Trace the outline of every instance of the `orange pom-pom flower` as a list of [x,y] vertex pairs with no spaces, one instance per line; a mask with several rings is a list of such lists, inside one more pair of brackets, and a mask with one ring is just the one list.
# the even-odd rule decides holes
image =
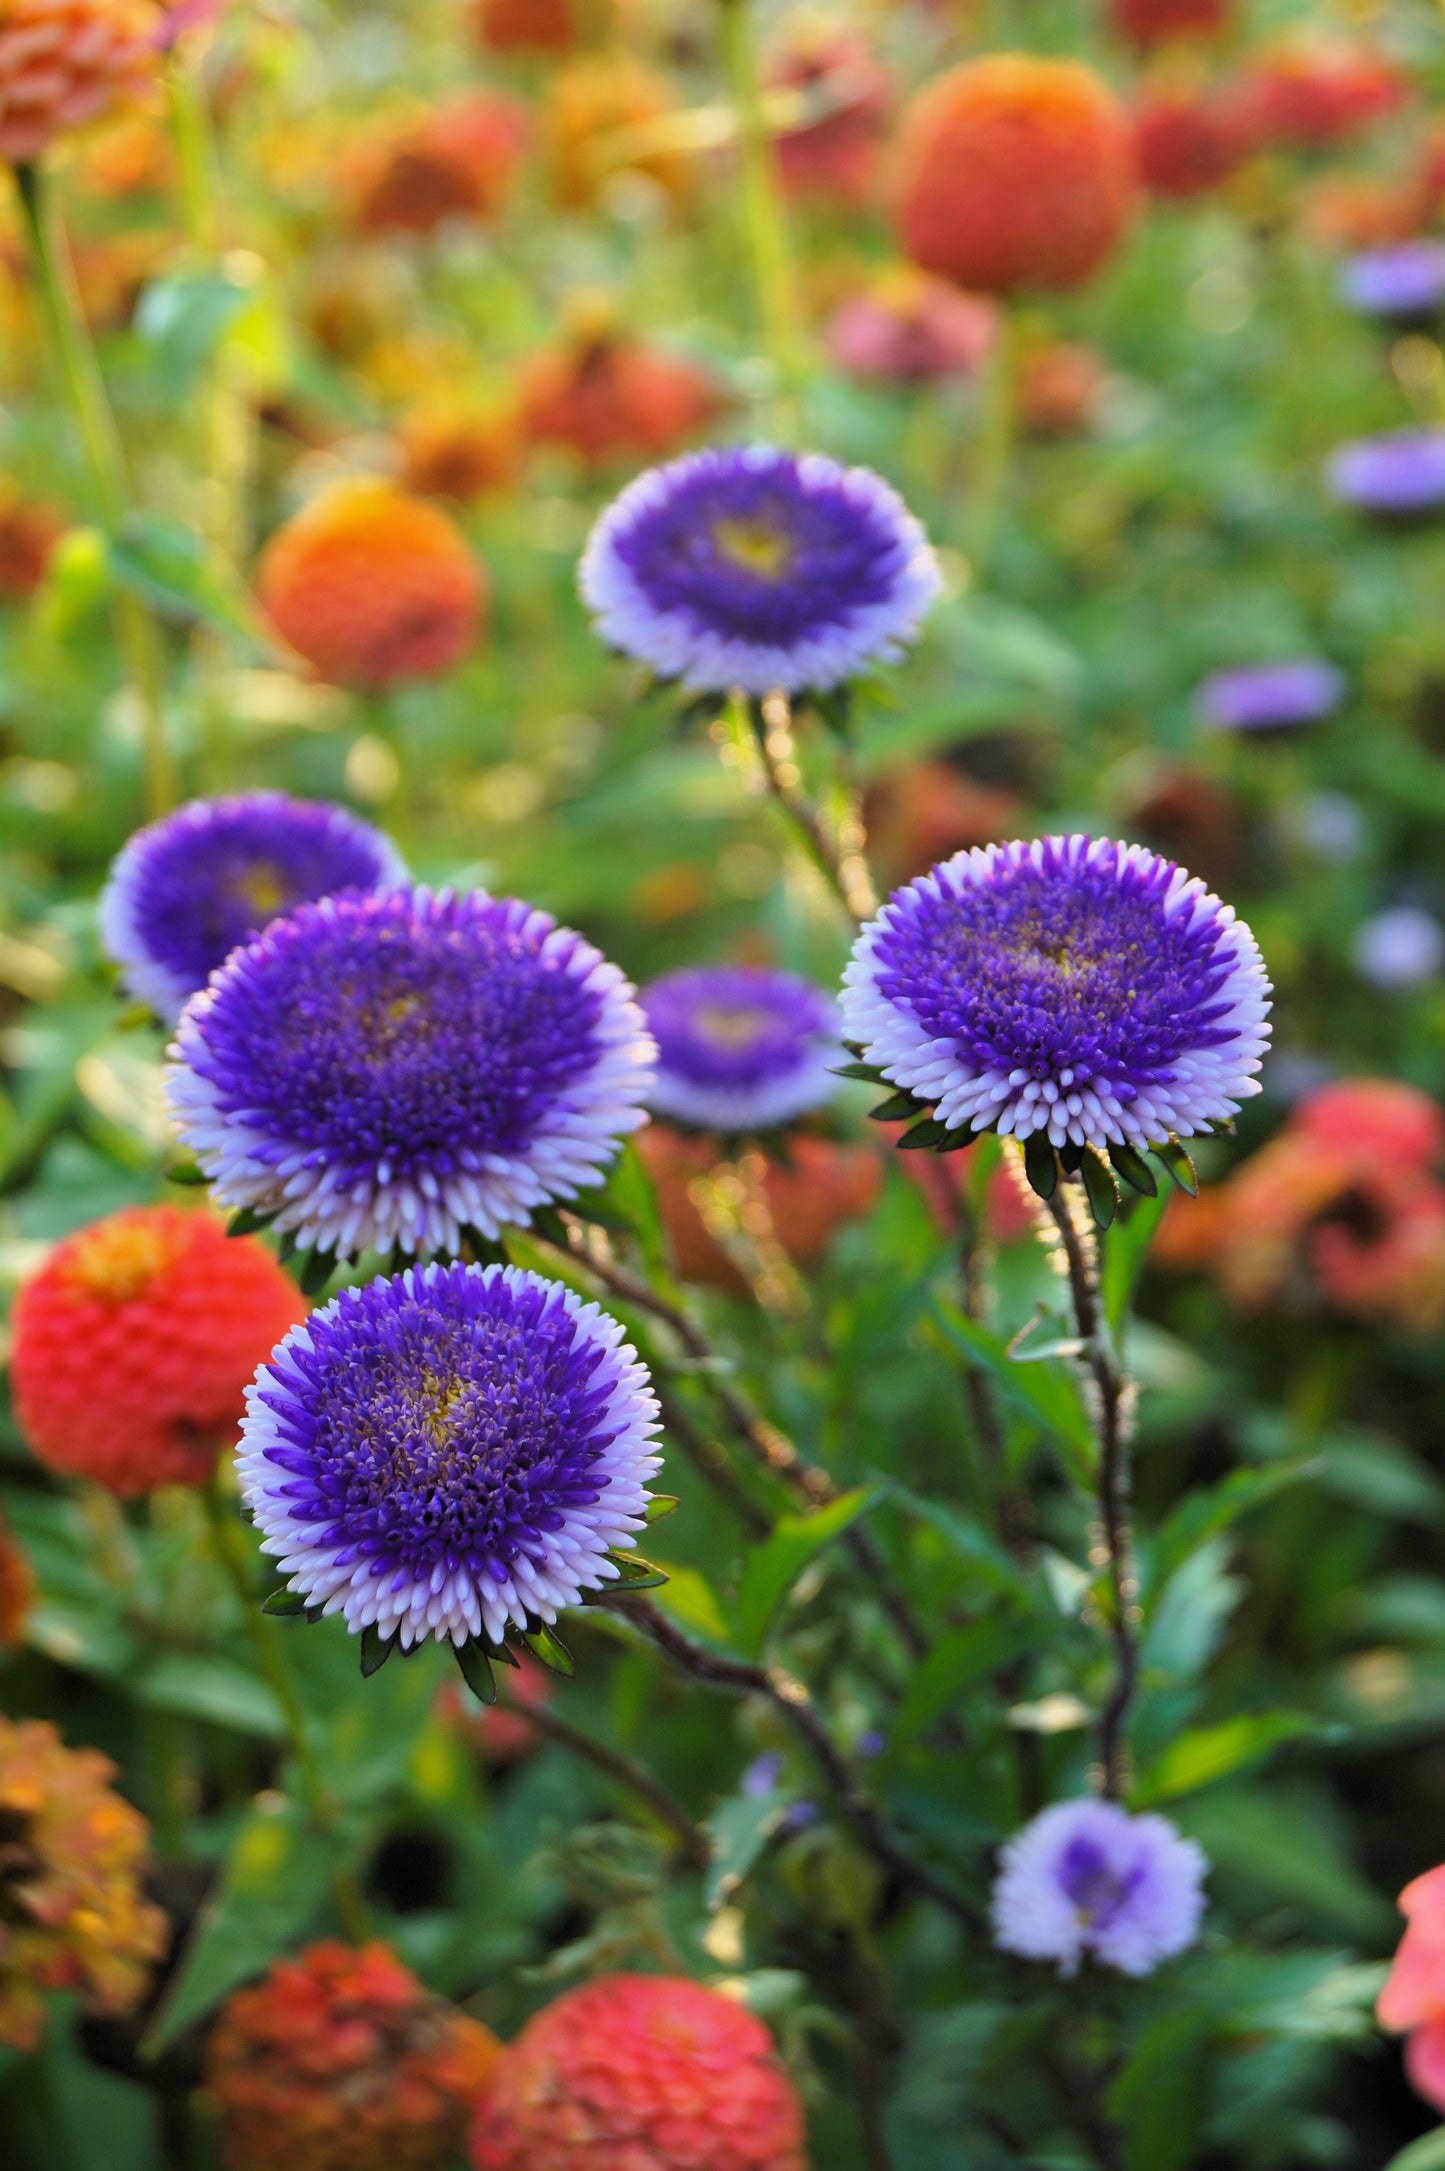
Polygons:
[[0,157],[17,165],[39,159],[58,139],[102,117],[145,90],[156,74],[161,14],[150,0],[8,0],[0,14]]
[[402,680],[439,675],[449,669],[473,643],[481,626],[486,594],[483,575],[455,524],[436,507],[372,478],[334,483],[274,534],[260,560],[258,584],[261,601],[277,630],[326,680],[372,691]]
[[324,1942],[275,1964],[263,1982],[234,1994],[224,2010],[208,2051],[207,2084],[220,2110],[228,2171],[371,2171],[438,2171],[456,2158],[472,2111],[500,2055],[496,2041],[483,2026],[429,1994],[384,1944],[356,1949]]
[[204,1485],[220,1450],[238,1438],[246,1388],[258,1366],[308,1307],[274,1259],[253,1238],[227,1238],[222,1222],[209,1214],[160,1206],[129,1209],[88,1226],[62,1243],[21,1291],[15,1309],[11,1371],[18,1423],[38,1458],[55,1471],[86,1478],[124,1496],[171,1483]]
[[1025,287],[1068,288],[1096,272],[1121,241],[1130,221],[1137,192],[1132,133],[1127,116],[1099,77],[1079,63],[1003,53],[960,65],[924,88],[904,114],[896,147],[895,198],[898,228],[905,250],[919,265],[979,292],[1005,293]]
[[691,1980],[621,1975],[598,1979],[561,1997],[535,2017],[503,2055],[472,2136],[474,2171],[597,2171],[604,2165],[647,2171],[805,2171],[803,2115],[793,2086],[777,2062],[765,2027],[739,2005]]
[[469,93],[425,111],[361,154],[353,170],[354,216],[363,233],[398,231],[427,234],[449,218],[485,220],[497,215],[516,173],[527,138],[527,115],[518,101],[500,92]]
[[566,449],[590,467],[601,467],[622,458],[661,459],[678,450],[719,414],[724,401],[713,379],[692,363],[603,329],[594,332],[579,324],[577,336],[535,355],[523,375],[521,398],[525,431],[532,444]]

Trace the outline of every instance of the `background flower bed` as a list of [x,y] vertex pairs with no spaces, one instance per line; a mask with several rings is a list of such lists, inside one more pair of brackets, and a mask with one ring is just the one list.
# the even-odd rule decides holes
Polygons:
[[[585,27],[603,58],[498,52],[454,9],[232,10],[184,56],[215,116],[219,187],[187,238],[165,120],[126,120],[75,145],[57,180],[144,514],[102,547],[70,418],[49,376],[17,219],[0,250],[3,716],[4,1270],[18,1284],[53,1241],[107,1210],[168,1196],[156,1031],[123,1019],[96,938],[95,897],[111,858],[145,814],[138,716],[106,623],[112,581],[158,606],[167,632],[169,742],[189,791],[268,785],[349,804],[395,835],[419,877],[523,897],[579,928],[636,980],[727,956],[838,983],[850,932],[730,744],[600,650],[576,594],[576,562],[596,511],[646,462],[695,437],[767,434],[779,389],[760,350],[728,150],[704,147],[727,103],[711,13],[681,9]],[[287,1643],[375,1924],[421,1979],[504,2035],[579,1974],[642,1963],[740,1984],[810,2088],[813,2157],[840,2170],[870,2161],[853,2085],[870,2018],[898,2171],[999,2160],[975,2114],[1051,2029],[1123,2030],[1130,2052],[1115,2102],[1133,2163],[1383,2163],[1429,2121],[1369,2021],[1404,1882],[1445,1855],[1438,1735],[1445,1698],[1439,1219],[1428,1224],[1439,1153],[1371,1132],[1358,1109],[1344,1119],[1364,1154],[1317,1193],[1319,1156],[1274,1168],[1243,1221],[1278,1244],[1252,1280],[1222,1237],[1173,1214],[1134,1329],[1139,1513],[1156,1580],[1134,1749],[1149,1795],[1210,1858],[1205,1943],[1142,2009],[995,1960],[881,1879],[764,1710],[687,1688],[586,1622],[548,1710],[637,1760],[714,1840],[709,1873],[675,1868],[676,1835],[556,1741],[504,1755],[430,1653],[364,1683],[336,1622]],[[1445,986],[1428,934],[1441,898],[1442,530],[1378,525],[1337,499],[1326,464],[1344,442],[1437,417],[1445,370],[1430,324],[1381,325],[1339,297],[1346,248],[1433,222],[1424,182],[1445,54],[1433,12],[1398,4],[1367,23],[1404,84],[1396,113],[1308,150],[1268,142],[1201,199],[1155,198],[1093,284],[1014,303],[1022,431],[1004,474],[994,469],[987,370],[913,384],[848,373],[828,327],[897,255],[871,150],[890,141],[903,94],[974,51],[1014,45],[1084,55],[1133,102],[1175,66],[1236,80],[1284,30],[1358,35],[1359,22],[1258,9],[1202,61],[1143,60],[1092,11],[1061,6],[1008,23],[913,7],[847,20],[880,72],[843,177],[793,201],[801,442],[883,473],[940,546],[947,588],[915,651],[857,717],[854,760],[885,885],[973,841],[1081,828],[1149,842],[1205,877],[1254,927],[1276,986],[1277,1034],[1263,1095],[1200,1161],[1218,1184],[1299,1130],[1301,1097],[1329,1078],[1391,1077],[1439,1098]],[[898,1820],[981,1877],[1020,1816],[1013,1772],[1022,1743],[1046,1800],[1083,1790],[1098,1664],[1079,1612],[1089,1532],[1058,1447],[1076,1422],[1066,1355],[997,1371],[1050,1572],[1047,1596],[999,1586],[964,1369],[938,1324],[957,1246],[896,1158],[799,1281],[710,1206],[734,1257],[692,1299],[744,1390],[840,1489],[885,1488],[868,1521],[940,1634],[932,1672],[901,1654],[878,1589],[837,1549],[773,1572],[677,1451],[664,1469],[683,1506],[654,1542],[672,1580],[657,1601],[704,1643],[783,1651],[813,1679]],[[292,1800],[277,1708],[233,1600],[201,1562],[202,1510],[179,1492],[132,1511],[49,1483],[10,1428],[3,1505],[36,1586],[0,1681],[2,1708],[106,1751],[153,1828],[158,1897],[181,1923],[219,1890],[224,1932],[168,2017],[173,2047],[147,2069],[126,2026],[56,2016],[42,2052],[6,2062],[0,2107],[19,2164],[150,2165],[199,2055],[194,2033],[224,1993],[329,1926],[329,1854]],[[444,677],[343,692],[268,643],[249,596],[278,607],[256,549],[320,487],[376,473],[440,491],[483,573],[485,630]],[[1197,692],[1211,672],[1307,656],[1343,674],[1336,712],[1290,737],[1209,728]],[[414,139],[466,82],[507,94],[483,132],[496,158],[434,224]],[[1015,1219],[997,1261],[999,1343],[1055,1298],[1036,1238]],[[1364,1291],[1314,1239],[1327,1221],[1373,1246],[1410,1223],[1415,1250]],[[1097,2140],[1064,2108],[1044,2161],[1097,2162]],[[877,1149],[851,1086],[826,1127]],[[686,110],[693,140],[625,135]],[[677,1396],[703,1425],[707,1379],[683,1377]]]

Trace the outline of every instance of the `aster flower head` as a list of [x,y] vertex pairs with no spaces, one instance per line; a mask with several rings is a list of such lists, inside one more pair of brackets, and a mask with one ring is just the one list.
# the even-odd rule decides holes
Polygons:
[[286,1337],[251,1387],[237,1461],[242,1491],[291,1592],[307,1605],[407,1648],[431,1637],[460,1646],[479,1638],[498,1646],[511,1629],[528,1634],[620,1573],[608,1553],[640,1529],[656,1467],[657,1404],[646,1373],[616,1322],[563,1287],[516,1268],[431,1264],[342,1293]]
[[643,473],[604,512],[589,540],[580,568],[580,589],[604,641],[697,693],[827,691],[902,655],[941,587],[937,561],[922,529],[890,486],[865,468],[844,468],[827,457],[754,445],[704,450]]
[[347,890],[371,891],[406,882],[406,867],[390,838],[343,808],[264,790],[219,799],[194,801],[133,834],[113,863],[100,903],[100,932],[105,951],[120,968],[128,993],[171,1022],[234,948],[300,903]]
[[937,1124],[960,1133],[990,1129],[1026,1141],[1036,1135],[1056,1148],[1142,1150],[1203,1131],[1260,1090],[1255,1078],[1268,1037],[1269,984],[1250,930],[1196,878],[1145,848],[1076,835],[990,846],[957,854],[897,893],[860,935],[844,979],[844,1035],[885,1078],[934,1110]]
[[1320,722],[1334,712],[1344,695],[1344,675],[1334,667],[1316,659],[1304,659],[1222,669],[1210,674],[1199,690],[1200,705],[1208,722],[1218,730],[1255,734],[1283,732]]
[[1341,269],[1338,280],[1340,296],[1360,313],[1398,324],[1431,320],[1445,305],[1445,244],[1429,239],[1414,239],[1362,251],[1350,258]]
[[1445,501],[1445,428],[1406,428],[1347,443],[1330,456],[1325,473],[1330,490],[1340,502],[1383,518],[1408,519],[1435,513]]
[[589,943],[525,903],[416,888],[307,904],[234,955],[182,1015],[165,1088],[174,1123],[224,1205],[271,1217],[303,1247],[349,1256],[364,1248],[457,1251],[467,1228],[488,1237],[595,1182],[624,1135],[642,1123],[653,1049],[628,982]]
[[833,1070],[841,1056],[836,1005],[824,992],[791,974],[765,969],[725,965],[684,969],[664,976],[642,991],[640,1000],[658,1050],[658,1069],[650,1094],[651,1109],[674,1121],[731,1135],[770,1129],[790,1121],[831,1099],[839,1085]]
[[1128,1975],[1141,1978],[1194,1942],[1204,1903],[1202,1884],[1208,1865],[1201,1850],[1158,1815],[1132,1816],[1114,1803],[1088,1798],[1053,1805],[1034,1818],[1003,1848],[993,1895],[994,1938],[1001,1949],[1028,1958],[1057,1961],[1061,1976],[1072,1976],[1087,1956]]

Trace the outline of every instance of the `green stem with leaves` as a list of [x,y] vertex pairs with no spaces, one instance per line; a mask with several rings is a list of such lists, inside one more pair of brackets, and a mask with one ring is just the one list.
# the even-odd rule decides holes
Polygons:
[[[278,1639],[287,1631],[261,1613],[251,1582],[250,1558],[241,1529],[214,1475],[204,1491],[207,1519],[217,1560],[234,1592],[261,1670],[281,1713],[289,1752],[294,1762],[307,1809],[317,1826],[333,1839],[339,1839],[339,1812],[316,1757],[302,1704]],[[332,1874],[333,1897],[346,1935],[355,1944],[365,1943],[371,1932],[365,1901],[352,1872],[338,1863]]]
[[[47,175],[40,167],[29,163],[16,169],[18,189],[52,350],[84,443],[95,516],[110,538],[122,524],[131,498],[121,441],[85,319],[57,201]],[[148,806],[153,817],[175,805],[178,787],[174,762],[165,735],[163,709],[164,656],[159,630],[138,598],[118,591],[114,603],[117,637],[140,707]]]
[[775,377],[775,434],[785,442],[796,434],[796,403],[805,374],[801,326],[797,303],[798,286],[773,145],[764,108],[753,19],[753,0],[719,0],[722,46],[737,131],[741,211],[762,340]]

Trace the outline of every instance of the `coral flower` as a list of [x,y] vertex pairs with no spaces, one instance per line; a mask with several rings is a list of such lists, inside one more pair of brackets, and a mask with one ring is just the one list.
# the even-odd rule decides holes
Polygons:
[[535,2016],[501,2058],[493,2087],[483,2101],[472,2136],[473,2171],[600,2171],[604,2165],[647,2171],[805,2171],[803,2116],[796,2092],[778,2063],[766,2027],[738,2004],[689,1980],[624,1975],[600,1978],[564,1995]]
[[336,684],[374,690],[408,679],[436,676],[449,670],[472,645],[482,626],[486,597],[485,579],[460,532],[443,511],[375,479],[341,481],[322,492],[273,535],[257,569],[260,600],[278,631],[322,676]]
[[1112,0],[1111,11],[1113,23],[1120,35],[1142,50],[1182,38],[1212,37],[1227,26],[1232,0]]
[[784,188],[794,196],[820,199],[855,211],[867,205],[874,193],[881,155],[883,128],[891,100],[891,82],[864,37],[856,31],[802,17],[788,27],[784,43],[769,56],[764,79],[773,92],[792,92],[803,113],[797,124],[783,127],[775,139],[778,167]]
[[0,158],[16,164],[37,160],[60,138],[109,113],[128,100],[144,94],[155,80],[160,12],[149,0],[8,0],[0,20]]
[[605,329],[571,338],[534,356],[523,371],[520,403],[526,435],[533,444],[569,450],[588,466],[599,468],[622,458],[662,459],[677,451],[722,412],[723,397],[714,379],[693,363]]
[[1252,148],[1251,133],[1237,99],[1230,93],[1181,87],[1165,87],[1146,93],[1134,115],[1135,148],[1141,179],[1153,194],[1182,199],[1194,198],[1219,187],[1235,172]]
[[957,66],[923,89],[903,115],[896,147],[895,209],[904,250],[921,266],[979,292],[1006,293],[1028,287],[1071,288],[1098,270],[1120,244],[1132,217],[1137,187],[1132,132],[1127,115],[1092,70],[1073,62],[1002,53]]
[[1437,2109],[1445,2112],[1445,1866],[1414,1879],[1399,1895],[1399,1906],[1408,1924],[1375,2010],[1382,2027],[1407,2034],[1405,2064],[1413,2088]]
[[307,1308],[293,1283],[254,1238],[229,1239],[213,1215],[161,1206],[129,1209],[93,1224],[63,1242],[21,1290],[15,1308],[11,1369],[18,1423],[39,1459],[53,1470],[84,1477],[124,1496],[171,1483],[202,1485],[210,1477],[218,1452],[237,1438],[244,1409],[244,1391],[257,1366]]
[[124,2012],[144,1994],[151,1963],[164,1951],[168,1933],[164,1913],[143,1901],[140,1883],[147,1853],[148,1827],[141,1814],[110,1788],[116,1766],[94,1749],[68,1750],[53,1726],[43,1721],[14,1722],[0,1718],[0,2044],[32,2051],[43,2037],[45,1991],[71,1992],[95,2012]]
[[359,156],[353,177],[355,219],[362,232],[378,233],[390,230],[426,234],[449,218],[490,219],[500,210],[519,165],[528,134],[526,110],[513,98],[498,92],[472,92],[426,111]]
[[828,346],[839,365],[853,375],[892,383],[914,384],[976,374],[992,349],[997,335],[997,309],[989,300],[962,293],[950,283],[922,272],[909,263],[888,266],[873,283],[841,304],[828,326]]
[[486,2028],[427,1992],[385,1944],[376,1943],[357,1949],[323,1942],[276,1963],[260,1983],[235,1993],[226,2004],[208,2047],[206,2080],[221,2117],[226,2171],[270,2171],[283,2162],[290,2171],[442,2171],[462,2145],[473,2105],[486,2087],[501,2050]]
[[1323,150],[1345,140],[1399,107],[1406,91],[1403,78],[1392,62],[1366,47],[1324,41],[1280,46],[1260,57],[1249,70],[1241,94],[1252,131],[1262,144],[1306,151]]

